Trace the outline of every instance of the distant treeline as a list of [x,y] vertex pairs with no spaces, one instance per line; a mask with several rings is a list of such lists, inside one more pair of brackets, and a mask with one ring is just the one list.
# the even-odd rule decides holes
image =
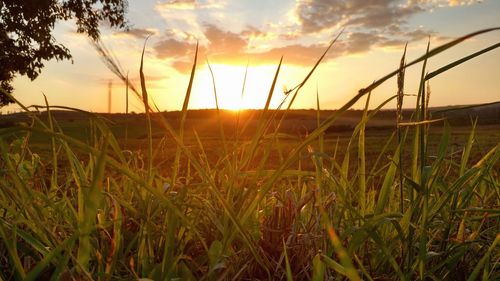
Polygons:
[[[431,108],[430,113],[431,119],[436,118],[446,118],[451,125],[470,125],[472,120],[478,119],[478,124],[485,125],[492,124],[500,124],[500,103],[486,106],[461,108],[457,107],[451,107]],[[302,128],[307,131],[316,126],[317,112],[313,109],[290,110],[286,116],[287,123],[284,127]],[[256,121],[262,115],[262,110],[255,110],[251,109],[238,112],[229,110],[220,110],[220,116],[224,123],[231,123],[238,119],[242,122],[246,120]],[[338,125],[331,127],[328,131],[347,131],[352,130],[354,125],[358,123],[362,115],[363,110],[349,110],[343,113],[339,119]],[[385,128],[395,125],[396,110],[386,109],[378,112],[368,125],[369,128]],[[89,118],[88,113],[63,110],[54,110],[51,113],[54,118],[60,122],[71,122],[85,120]],[[201,120],[205,122],[217,119],[217,112],[213,109],[200,109],[198,110],[190,110],[187,115],[187,126],[191,123],[196,122]],[[104,113],[97,113],[97,115],[109,120],[113,123],[132,122],[141,120],[145,117],[143,113],[133,113],[129,114],[117,113],[110,114]],[[30,122],[30,117],[25,113],[14,113],[16,114],[0,115],[0,128],[2,128],[14,126],[20,122]],[[168,111],[154,114],[162,114],[166,119],[171,121],[174,126],[181,117],[180,111]],[[265,117],[280,120],[286,112],[282,110],[269,110]],[[336,110],[322,110],[320,114],[320,122],[332,115]],[[410,120],[414,110],[408,109],[404,109],[402,113],[404,120]],[[44,111],[37,113],[42,120],[47,118],[47,113]]]

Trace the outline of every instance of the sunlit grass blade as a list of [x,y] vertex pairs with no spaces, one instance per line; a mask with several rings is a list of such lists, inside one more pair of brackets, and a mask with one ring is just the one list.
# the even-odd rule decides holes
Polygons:
[[470,109],[472,108],[488,106],[493,105],[500,104],[500,101],[497,101],[493,102],[485,103],[469,105],[461,106],[456,106],[448,108],[441,109],[433,111],[434,114],[441,114],[449,112],[458,111],[466,109]]
[[404,67],[406,62],[405,60],[407,48],[407,44],[405,44],[404,51],[400,61],[399,71],[397,77],[397,84],[398,88],[397,93],[397,107],[396,111],[397,117],[397,132],[398,144],[401,148],[401,151],[399,155],[399,165],[398,170],[400,195],[400,203],[399,201],[400,212],[403,213],[404,211],[404,188],[403,157],[404,151],[403,138],[401,130],[399,126],[403,118],[402,111],[404,96],[405,69]]
[[140,74],[140,78],[142,95],[142,99],[145,110],[147,116],[150,112],[149,100],[148,93],[146,87],[146,82],[144,72],[143,70],[144,66],[144,56],[146,45],[148,39],[147,37],[144,43],[141,55],[140,70],[139,69]]
[[151,111],[150,109],[148,93],[147,91],[145,77],[143,69],[144,60],[144,56],[147,40],[148,42],[149,37],[147,37],[144,43],[142,52],[141,56],[140,71],[139,69],[140,74],[141,90],[142,96],[142,100],[144,105],[147,122],[148,144],[148,159],[147,157],[148,164],[147,168],[148,176],[148,180],[151,180],[152,175],[153,163],[153,154],[152,133],[151,120],[150,115]]
[[339,39],[343,32],[343,30],[341,30],[337,35],[330,43],[325,50],[321,56],[302,81],[301,83],[286,92],[286,96],[282,103],[281,105],[280,103],[280,108],[288,98],[291,92],[292,93],[293,92],[292,98],[290,100],[277,126],[277,128],[279,128],[285,119],[301,89],[302,89],[312,75],[323,60],[328,53],[331,48],[334,44]]
[[262,137],[265,133],[265,129],[267,128],[267,123],[273,121],[271,120],[266,121],[270,105],[276,84],[280,71],[282,63],[283,58],[281,58],[277,67],[272,84],[271,85],[264,108],[261,111],[260,116],[257,122],[257,128],[255,133],[252,139],[248,149],[242,159],[241,164],[242,167],[247,167],[251,162],[255,154],[257,146]]
[[141,94],[139,92],[131,82],[127,80],[127,76],[125,75],[119,62],[104,44],[101,40],[92,40],[91,43],[99,55],[100,58],[107,68],[121,80],[122,82],[127,83],[128,87],[130,88],[137,98],[142,100]]
[[381,214],[384,210],[390,198],[394,182],[399,160],[399,155],[401,147],[398,145],[394,154],[391,159],[392,159],[391,163],[385,175],[384,180],[380,189],[375,210],[375,214]]
[[[413,140],[412,163],[412,173],[411,173],[413,181],[420,183],[420,178],[422,169],[424,165],[425,160],[423,158],[424,151],[422,146],[423,142],[424,134],[421,129],[422,126],[416,126]],[[424,84],[424,76],[426,71],[427,61],[427,57],[425,57],[422,67],[421,72],[421,76],[418,93],[417,94],[417,100],[415,110],[415,122],[425,121],[424,119],[422,107],[425,106],[425,102],[422,102],[425,96],[424,91],[425,91]],[[426,54],[430,53],[429,52],[430,44],[430,39],[427,44]],[[418,165],[420,162],[420,166]]]
[[361,122],[361,126],[359,131],[358,144],[358,171],[359,193],[359,200],[360,212],[361,216],[364,216],[366,211],[366,194],[367,190],[366,181],[366,175],[365,140],[365,129],[368,116],[368,111],[371,93],[369,93],[366,99],[365,107],[363,113]]
[[4,229],[3,225],[0,225],[0,236],[3,240],[3,244],[6,246],[10,261],[14,267],[16,278],[24,280],[26,277],[26,273],[23,267],[17,248],[15,229],[13,229],[11,234],[10,232],[8,236]]
[[290,264],[290,263],[287,252],[287,246],[284,240],[283,241],[283,251],[285,259],[286,275],[287,281],[293,281],[293,275],[292,270]]
[[[57,151],[56,142],[55,138],[51,138],[51,144],[52,168],[52,177],[50,189],[54,189],[57,188],[58,176],[58,162]],[[48,125],[51,130],[54,130],[54,125],[53,123],[54,121],[52,117],[51,112],[46,96],[44,94],[44,99],[48,116],[48,121],[49,125]]]
[[[451,48],[456,45],[466,40],[482,34],[487,33],[498,30],[500,30],[500,27],[490,28],[481,30],[465,35],[435,48],[431,50],[424,55],[406,64],[405,67],[406,68],[428,59],[428,58],[433,57],[446,50]],[[367,87],[360,90],[358,94],[361,97],[367,93],[372,91],[379,86],[392,77],[398,74],[400,70],[398,69],[377,80]]]
[[323,53],[309,72],[305,77],[302,82],[288,92],[294,91],[294,93],[287,107],[287,111],[290,109],[294,102],[301,88],[305,85],[316,69],[323,60],[324,58],[328,53],[331,48],[334,44],[339,38],[342,35],[343,31],[342,29],[333,40],[332,40]]
[[[467,280],[468,281],[478,280],[479,278],[480,271],[485,265],[485,264],[490,257],[493,251],[497,246],[500,242],[500,233],[498,234],[497,234],[495,239],[488,249],[484,256],[483,256],[479,262],[474,268]],[[487,276],[490,274],[486,273],[485,275]]]
[[313,258],[312,265],[312,271],[313,269],[312,276],[312,281],[322,281],[324,280],[325,270],[325,265],[322,260],[320,254],[318,254]]
[[[235,129],[234,136],[236,147],[237,145],[240,137],[241,131],[240,133],[241,112],[241,108],[240,108],[237,113]],[[249,63],[247,60],[247,63],[245,67],[245,72],[243,80],[240,98],[240,102],[243,101],[245,94],[247,79],[248,71],[249,67]],[[251,118],[250,117],[247,121],[247,125],[250,122]],[[237,157],[235,157],[234,161],[237,161]],[[237,166],[236,162],[234,166]]]
[[321,258],[323,262],[324,262],[326,266],[332,269],[336,272],[344,276],[346,276],[346,271],[344,267],[340,264],[334,260],[325,255],[321,255]]
[[[188,111],[188,107],[192,89],[197,63],[198,55],[198,41],[195,50],[195,55],[191,71],[188,85],[184,99],[182,108],[181,113],[181,118],[179,126],[179,135],[182,142],[184,138],[184,127]],[[173,165],[172,184],[175,184],[179,172],[180,166],[181,149],[178,144]]]
[[109,280],[113,273],[116,269],[116,265],[120,258],[118,252],[122,245],[122,211],[120,206],[116,200],[112,196],[111,198],[113,205],[113,212],[112,216],[113,224],[113,229],[112,229],[110,245],[111,248],[106,259],[106,265],[105,270],[106,280]]
[[440,119],[427,120],[415,122],[402,122],[398,124],[399,127],[403,127],[416,126],[426,125],[439,122],[446,120],[446,118],[438,118]]
[[462,156],[460,163],[460,165],[459,174],[462,176],[466,170],[467,164],[469,161],[469,159],[472,147],[474,143],[475,138],[475,134],[477,123],[477,119],[473,122],[472,127],[468,139],[463,151]]
[[218,122],[220,135],[223,145],[224,151],[223,149],[224,155],[228,155],[229,151],[228,148],[224,129],[221,116],[220,114],[219,103],[217,93],[215,78],[210,64],[207,59],[207,65],[209,69],[210,73],[212,79],[214,96],[216,108]]
[[[16,228],[15,231],[17,236],[27,243],[41,254],[44,255],[48,254],[48,251],[45,245],[39,240],[28,232],[25,231],[21,229]],[[1,224],[11,231],[15,230],[14,229],[12,229],[12,225],[6,224],[8,223],[4,221],[0,221],[0,225]]]
[[485,53],[500,47],[500,42],[499,42],[479,51],[476,52],[444,66],[434,71],[429,73],[425,76],[425,80],[429,80],[436,76],[449,70],[463,63],[481,55]]
[[[422,128],[424,124],[420,124],[415,126],[412,143],[411,166],[411,179],[410,183],[416,183],[416,185],[420,191],[419,195],[426,194],[426,192],[422,178],[423,170],[425,163],[424,132]],[[424,78],[430,53],[436,49],[430,50],[430,39],[429,37],[427,44],[425,56],[421,57],[423,62],[422,65],[419,86],[416,99],[414,116],[415,120],[414,122],[425,122],[425,86]],[[427,214],[426,205],[427,207],[426,198],[423,207],[424,218],[421,219],[420,230],[421,232],[419,248],[419,273],[423,275],[424,266],[426,239],[424,236],[426,235],[425,230],[426,219],[425,214]],[[412,214],[409,232],[406,248],[407,247],[408,258],[406,268],[411,268],[414,262],[413,245],[413,239],[414,227],[410,227],[414,225],[413,218],[419,216],[416,214]],[[414,204],[416,199],[417,201],[421,198],[415,198],[415,194],[413,189],[409,189],[408,199],[409,197],[410,204]]]
[[[320,104],[319,93],[317,89],[316,91],[316,116],[317,122],[316,126],[319,127],[321,123],[321,109]],[[324,134],[323,134],[319,136],[318,141],[319,151],[321,154],[325,153],[324,142],[324,138],[325,138]],[[321,170],[323,167],[323,158],[321,158]]]
[[347,252],[344,248],[336,232],[333,228],[330,223],[326,223],[326,230],[328,234],[330,241],[335,249],[335,253],[336,252],[344,269],[345,276],[354,281],[363,280],[359,276]]
[[92,181],[90,187],[86,188],[82,190],[83,207],[81,210],[81,215],[78,228],[79,230],[78,245],[79,243],[77,258],[78,262],[85,271],[89,271],[89,264],[92,258],[94,250],[91,241],[92,232],[95,231],[95,221],[98,213],[98,209],[101,208],[102,198],[102,182],[104,178],[104,170],[106,162],[106,146],[101,151],[94,167]]
[[42,272],[44,270],[49,266],[53,259],[57,258],[60,253],[65,250],[73,248],[72,247],[79,235],[75,234],[74,235],[68,238],[49,253],[45,256],[43,260],[38,263],[26,276],[23,280],[29,281],[34,280],[39,280],[38,277]]

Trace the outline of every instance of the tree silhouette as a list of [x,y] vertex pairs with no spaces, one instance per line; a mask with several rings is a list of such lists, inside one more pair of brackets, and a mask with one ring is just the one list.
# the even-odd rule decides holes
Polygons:
[[[97,40],[100,34],[98,25],[103,22],[114,28],[126,28],[125,14],[127,7],[127,0],[0,0],[0,86],[5,92],[12,93],[13,89],[11,83],[16,74],[25,75],[33,80],[40,74],[45,62],[52,59],[63,60],[72,58],[69,50],[63,45],[58,43],[52,34],[55,24],[59,21],[75,20],[78,33],[86,34],[93,40]],[[12,102],[10,98],[0,91],[0,107]]]

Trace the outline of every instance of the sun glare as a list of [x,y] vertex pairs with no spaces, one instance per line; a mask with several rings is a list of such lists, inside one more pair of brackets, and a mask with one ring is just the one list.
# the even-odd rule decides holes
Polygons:
[[[243,109],[254,109],[263,108],[265,104],[276,68],[276,66],[265,65],[263,66],[249,66],[248,69],[245,83],[245,76],[246,66],[219,64],[212,64],[211,67],[214,75],[219,108],[237,111]],[[208,66],[203,66],[200,70],[193,89],[192,108],[215,108],[215,102],[212,79]],[[278,83],[276,88],[279,92],[281,88]],[[242,95],[243,85],[245,85],[244,91]]]

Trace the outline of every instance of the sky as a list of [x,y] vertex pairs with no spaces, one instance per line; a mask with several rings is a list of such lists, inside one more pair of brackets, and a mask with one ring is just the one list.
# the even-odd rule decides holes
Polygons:
[[[285,92],[300,83],[309,72],[334,38],[341,34],[298,96],[292,108],[315,108],[318,94],[321,109],[335,109],[340,107],[356,94],[358,90],[397,68],[407,42],[408,46],[406,58],[410,61],[424,54],[429,37],[432,48],[471,32],[486,28],[500,26],[500,0],[473,1],[447,0],[257,0],[247,1],[225,0],[129,0],[128,17],[129,30],[114,30],[103,24],[101,28],[102,41],[114,55],[133,83],[139,87],[139,68],[142,50],[146,37],[150,36],[145,48],[144,69],[148,91],[152,100],[159,110],[181,110],[191,73],[197,42],[199,46],[198,57],[189,108],[215,108],[214,87],[208,64],[213,72],[219,107],[228,109],[263,108],[281,57],[283,61],[270,106],[276,108],[285,97]],[[55,27],[54,38],[69,48],[73,56],[73,61],[48,61],[39,78],[33,81],[25,77],[17,77],[14,81],[14,95],[25,105],[44,104],[44,94],[51,105],[64,105],[94,112],[108,112],[108,82],[112,83],[111,112],[125,112],[125,86],[106,67],[87,37],[76,33],[74,22],[61,22]],[[429,106],[439,106],[486,103],[500,100],[500,47],[430,80],[431,97]],[[428,71],[432,71],[453,61],[500,41],[500,30],[472,38],[428,61]],[[404,107],[413,107],[422,67],[418,65],[406,71]],[[390,79],[371,94],[370,107],[375,107],[397,93],[396,79]],[[138,98],[130,98],[130,111],[141,112],[144,108]],[[0,109],[4,113],[19,110],[19,105],[11,105]],[[353,107],[361,108],[365,105],[362,100]],[[391,102],[386,107],[394,109],[395,103]]]

